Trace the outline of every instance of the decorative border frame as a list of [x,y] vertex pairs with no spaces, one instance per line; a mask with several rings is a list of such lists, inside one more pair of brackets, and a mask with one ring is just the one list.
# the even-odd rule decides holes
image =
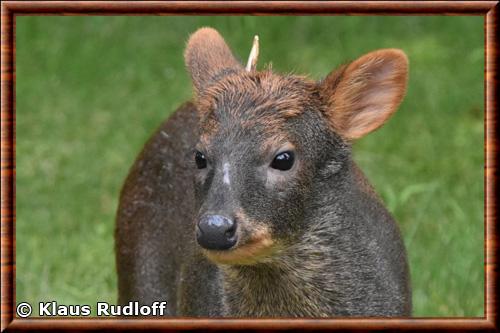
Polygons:
[[[497,138],[497,93],[498,43],[497,39],[498,1],[278,1],[261,2],[257,1],[171,1],[6,1],[1,3],[1,302],[1,331],[48,330],[131,330],[143,329],[164,330],[231,329],[280,330],[284,329],[372,330],[419,329],[480,330],[499,331],[497,312],[497,208],[496,204],[498,143]],[[358,319],[197,319],[180,318],[166,319],[119,319],[115,318],[61,319],[23,319],[14,317],[15,299],[15,104],[15,18],[19,15],[219,15],[463,15],[484,15],[485,47],[485,171],[484,175],[485,207],[485,318],[460,318]]]

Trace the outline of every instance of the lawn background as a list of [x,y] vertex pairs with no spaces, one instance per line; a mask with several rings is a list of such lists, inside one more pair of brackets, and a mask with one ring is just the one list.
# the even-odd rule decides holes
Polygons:
[[116,280],[113,237],[114,221],[120,188],[136,155],[157,126],[193,93],[183,62],[183,49],[189,34],[202,26],[212,26],[219,30],[238,57],[246,60],[254,34],[260,34],[261,50],[258,68],[271,61],[275,71],[301,73],[319,79],[339,64],[378,48],[402,48],[410,58],[410,77],[407,95],[399,110],[383,128],[356,143],[353,150],[356,159],[399,222],[408,252],[412,275],[414,316],[484,316],[483,144],[484,104],[483,99],[484,37],[482,17],[412,16],[400,17],[367,16],[293,17],[40,17],[17,16],[16,24],[16,302],[56,301],[60,304],[89,304],[94,306],[96,301],[116,302]]

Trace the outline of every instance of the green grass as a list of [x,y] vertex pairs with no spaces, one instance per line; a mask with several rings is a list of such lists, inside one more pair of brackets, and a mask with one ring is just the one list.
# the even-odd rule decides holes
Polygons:
[[22,17],[16,17],[16,131],[17,149],[16,300],[33,302],[55,300],[62,304],[93,304],[97,301],[115,302],[116,282],[113,246],[114,219],[120,188],[135,157],[150,134],[176,107],[192,96],[191,87],[183,62],[184,44],[190,33],[202,26],[209,25],[219,30],[240,58],[246,59],[254,33],[260,34],[261,50],[259,66],[271,62],[275,71],[304,73],[319,79],[339,64],[378,48],[394,47],[403,49],[410,58],[410,78],[407,96],[399,110],[383,128],[355,144],[355,157],[400,224],[410,258],[415,316],[483,316],[484,307],[483,146],[483,17],[475,17],[106,17]]

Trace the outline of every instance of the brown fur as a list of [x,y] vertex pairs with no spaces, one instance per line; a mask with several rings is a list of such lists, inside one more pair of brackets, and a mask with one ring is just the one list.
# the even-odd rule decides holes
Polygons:
[[205,146],[207,146],[211,141],[211,139],[215,133],[219,130],[220,125],[219,124],[216,120],[211,117],[204,119],[203,124],[203,129],[204,129],[202,133],[200,133],[200,143]]
[[229,71],[242,69],[241,65],[234,57],[224,40],[216,30],[207,27],[200,29],[189,38],[184,55],[186,63],[190,71],[193,82],[196,82],[195,87],[198,92],[211,83],[211,80],[216,80],[217,76]]
[[394,49],[385,49],[372,52],[365,55],[329,75],[323,85],[325,94],[330,97],[329,104],[329,116],[332,126],[347,140],[357,139],[378,128],[396,111],[404,96],[406,90],[408,66],[408,59],[402,51]]
[[[304,110],[304,106],[309,102],[304,96],[304,91],[314,91],[318,88],[315,83],[298,76],[288,76],[284,81],[282,76],[274,75],[271,71],[255,72],[247,72],[243,70],[221,76],[202,91],[198,91],[195,102],[198,110],[200,119],[201,137],[200,141],[202,145],[207,146],[212,138],[220,128],[220,117],[231,117],[237,121],[238,127],[244,130],[259,126],[273,132],[273,136],[283,138],[283,126],[287,119],[298,115]],[[241,105],[252,104],[251,113],[241,114]],[[233,107],[222,106],[220,101],[224,99],[232,99]],[[238,99],[240,90],[247,91],[246,99]]]
[[[197,96],[196,100],[199,111],[204,119],[208,118],[217,107],[219,99],[223,96],[238,96],[240,91],[245,91],[248,95],[252,96],[252,101],[255,106],[252,110],[251,117],[247,118],[251,123],[273,121],[280,118],[275,116],[264,119],[261,118],[262,110],[274,109],[278,113],[285,118],[293,117],[299,114],[303,111],[303,106],[306,104],[304,90],[308,91],[312,91],[316,89],[316,83],[299,76],[288,76],[284,78],[275,74],[270,71],[254,72],[238,71],[240,72],[230,73],[219,79]],[[247,100],[241,102],[247,102],[251,102]],[[240,114],[234,114],[236,117]]]

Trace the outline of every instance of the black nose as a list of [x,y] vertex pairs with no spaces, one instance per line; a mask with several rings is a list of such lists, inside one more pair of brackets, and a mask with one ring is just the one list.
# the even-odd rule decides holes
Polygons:
[[206,249],[215,250],[225,250],[230,248],[237,242],[236,225],[232,220],[220,215],[207,215],[202,217],[198,223],[197,232],[197,240],[200,246]]

